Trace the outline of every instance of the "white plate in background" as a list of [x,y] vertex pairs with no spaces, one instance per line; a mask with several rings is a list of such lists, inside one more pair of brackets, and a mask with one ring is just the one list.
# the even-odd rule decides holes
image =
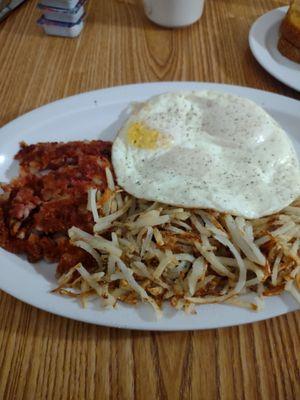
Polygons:
[[289,7],[281,7],[268,12],[257,19],[252,26],[249,33],[249,45],[254,56],[261,66],[277,79],[288,86],[300,92],[300,64],[294,62],[285,57],[278,51],[277,46],[279,35],[279,29],[281,22],[285,15]]
[[[16,163],[12,167],[13,156],[18,150],[19,142],[23,140],[29,143],[35,143],[39,141],[62,141],[86,139],[113,139],[124,117],[122,113],[131,102],[144,100],[154,95],[169,91],[210,89],[233,93],[253,100],[266,109],[286,130],[294,143],[296,150],[300,155],[300,102],[278,95],[249,88],[219,84],[188,82],[165,82],[122,86],[85,93],[58,101],[42,107],[20,117],[0,129],[0,181],[8,181],[16,171]],[[43,310],[62,316],[99,325],[124,328],[150,330],[187,330],[216,328],[253,322],[277,316],[298,309],[300,305],[287,293],[280,296],[266,298],[266,308],[259,313],[224,304],[200,305],[196,315],[187,315],[180,311],[176,311],[168,305],[164,306],[164,316],[157,322],[151,307],[145,304],[135,307],[120,304],[115,310],[105,310],[99,306],[99,300],[91,303],[86,310],[82,308],[78,301],[49,293],[56,286],[55,273],[55,265],[45,263],[31,264],[21,257],[7,252],[0,248],[0,288],[14,297]]]

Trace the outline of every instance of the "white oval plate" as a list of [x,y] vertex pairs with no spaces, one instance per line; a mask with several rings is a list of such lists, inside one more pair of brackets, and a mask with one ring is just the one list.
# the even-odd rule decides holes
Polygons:
[[[18,148],[18,143],[22,140],[31,143],[60,140],[65,141],[79,139],[113,139],[124,117],[124,110],[131,101],[142,101],[154,95],[168,91],[213,89],[232,93],[250,98],[265,108],[289,133],[299,153],[300,151],[300,138],[299,134],[300,118],[300,105],[298,101],[270,93],[242,87],[217,84],[186,82],[165,82],[123,86],[91,92],[64,99],[42,107],[18,118],[0,129],[0,181],[6,181],[17,173],[17,165],[11,161]],[[0,249],[0,286],[2,290],[27,303],[55,314],[86,322],[114,327],[150,330],[185,330],[215,328],[247,323],[280,315],[300,308],[295,300],[287,294],[266,299],[266,308],[259,313],[227,305],[207,305],[199,306],[197,315],[186,315],[165,305],[163,318],[157,322],[150,306],[145,304],[135,307],[119,305],[116,310],[104,310],[98,301],[93,301],[87,309],[83,309],[77,301],[51,294],[50,290],[55,287],[55,265],[46,263],[30,264],[25,259]]]
[[252,26],[249,33],[249,45],[254,56],[261,65],[264,68],[277,79],[288,86],[300,92],[300,65],[283,56],[277,49],[277,45],[279,37],[279,30],[280,24],[287,11],[288,7],[281,7],[268,12],[257,19]]

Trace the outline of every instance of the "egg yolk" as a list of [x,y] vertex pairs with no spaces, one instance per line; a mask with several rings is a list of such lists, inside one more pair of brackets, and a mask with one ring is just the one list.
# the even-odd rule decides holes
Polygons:
[[161,136],[161,135],[158,131],[148,128],[140,123],[133,123],[129,128],[127,134],[128,142],[133,146],[138,148],[147,149],[154,149],[158,147],[158,142]]

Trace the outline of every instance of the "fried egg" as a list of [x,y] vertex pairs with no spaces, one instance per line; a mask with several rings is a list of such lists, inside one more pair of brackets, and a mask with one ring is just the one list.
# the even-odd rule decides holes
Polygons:
[[253,101],[231,94],[213,91],[168,93],[157,96],[138,106],[130,115],[120,130],[113,144],[112,153],[112,160],[118,184],[135,197],[188,208],[206,208],[250,218],[256,218],[276,212],[288,205],[300,194],[300,178],[298,158],[290,140],[285,132],[272,117]]

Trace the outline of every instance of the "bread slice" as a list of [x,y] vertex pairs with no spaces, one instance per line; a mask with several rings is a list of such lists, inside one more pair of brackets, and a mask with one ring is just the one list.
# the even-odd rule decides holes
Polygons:
[[297,63],[300,63],[300,48],[296,47],[282,36],[279,38],[278,45],[278,49],[282,55],[293,61]]
[[294,0],[291,4],[287,13],[282,22],[280,30],[281,31],[281,35],[293,45],[300,48],[300,0]]

